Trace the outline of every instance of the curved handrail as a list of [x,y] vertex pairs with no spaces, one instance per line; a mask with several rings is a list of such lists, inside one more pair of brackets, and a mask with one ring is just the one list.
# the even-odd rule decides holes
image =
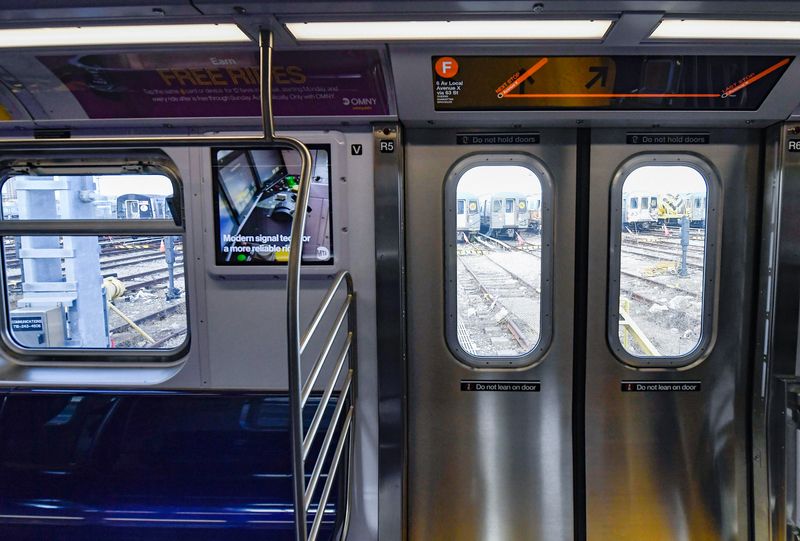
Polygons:
[[309,150],[299,139],[285,136],[276,137],[273,122],[271,71],[272,61],[272,32],[262,30],[259,35],[260,63],[260,83],[262,122],[265,140],[270,139],[275,142],[283,143],[297,151],[301,159],[301,168],[299,188],[291,232],[289,259],[287,275],[287,334],[288,356],[288,378],[290,409],[290,433],[293,475],[292,486],[295,515],[295,536],[297,541],[307,541],[307,525],[303,502],[305,489],[304,466],[302,457],[303,439],[301,392],[302,386],[300,367],[299,282],[302,250],[302,237],[305,226],[309,194],[310,174],[313,159]]
[[[285,145],[297,151],[301,159],[300,182],[291,231],[287,279],[287,319],[288,381],[290,405],[290,434],[292,454],[292,486],[295,517],[295,541],[314,541],[319,533],[325,509],[345,447],[349,441],[347,473],[351,472],[353,457],[353,426],[355,413],[356,341],[355,296],[352,278],[349,272],[343,271],[338,274],[306,332],[301,333],[300,314],[300,273],[302,261],[303,241],[309,197],[313,159],[308,147],[297,138],[275,135],[273,120],[271,70],[272,34],[268,31],[260,31],[260,83],[262,114],[263,139]],[[347,296],[333,329],[326,340],[321,353],[312,370],[311,377],[303,384],[301,368],[302,354],[322,320],[343,281],[347,283]],[[343,352],[338,356],[334,373],[324,392],[308,434],[303,436],[303,407],[321,371],[346,315],[348,323],[348,332]],[[346,358],[350,363],[333,420],[329,425],[307,489],[305,485],[305,460],[339,376],[342,372]],[[331,446],[336,425],[349,397],[349,402],[329,470],[308,536],[307,514],[321,474],[321,470]],[[341,538],[345,539],[350,521],[350,479],[345,480],[344,515]]]

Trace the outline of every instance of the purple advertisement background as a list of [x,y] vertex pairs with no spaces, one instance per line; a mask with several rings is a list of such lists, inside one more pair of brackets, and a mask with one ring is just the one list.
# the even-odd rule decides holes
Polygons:
[[[118,118],[183,118],[260,116],[258,56],[256,52],[222,51],[212,54],[179,51],[164,53],[133,53],[37,56],[38,60],[56,75],[77,100],[91,119]],[[275,116],[331,116],[388,115],[389,109],[385,81],[378,53],[372,50],[340,51],[277,51],[273,56],[273,107]]]

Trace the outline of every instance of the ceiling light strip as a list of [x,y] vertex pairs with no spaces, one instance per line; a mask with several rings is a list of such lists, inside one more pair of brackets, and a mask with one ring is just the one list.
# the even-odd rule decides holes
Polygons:
[[224,43],[251,42],[250,38],[235,24],[178,24],[142,25],[86,26],[0,29],[0,48],[63,47],[105,45],[179,44],[206,43]]
[[782,41],[789,40],[796,41],[800,40],[800,21],[756,20],[719,20],[697,19],[663,19],[648,38],[652,40],[765,40]]
[[412,41],[453,40],[601,40],[606,34],[613,22],[612,20],[454,20],[430,20],[426,21],[353,21],[321,22],[294,22],[286,23],[286,27],[298,41]]

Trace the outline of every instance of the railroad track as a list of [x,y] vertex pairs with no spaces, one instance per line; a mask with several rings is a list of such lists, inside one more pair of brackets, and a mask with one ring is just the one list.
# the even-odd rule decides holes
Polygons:
[[[117,257],[101,259],[100,264],[101,271],[112,268],[122,267],[145,262],[163,260],[165,255],[158,250],[147,250],[149,251],[137,253],[133,255],[129,254],[121,257]],[[7,271],[7,277],[12,278],[17,278],[21,275],[18,270],[14,271]],[[178,252],[176,261],[182,260],[182,252]]]
[[[672,293],[677,292],[697,297],[696,293],[677,285],[667,284],[649,277],[638,275],[629,271],[622,270],[621,275],[646,282],[649,284],[664,288],[670,289]],[[534,245],[523,238],[524,246],[514,246],[490,237],[485,238],[490,239],[505,250],[516,251],[531,254],[541,258],[541,253],[538,245]],[[513,275],[518,280],[524,280],[502,264],[491,258],[491,254],[484,254],[485,258],[504,270],[506,272]],[[687,261],[688,266],[703,269],[703,265]],[[637,255],[650,255],[645,253],[639,254],[639,250],[636,250]],[[525,283],[530,287],[536,288],[527,282]],[[531,245],[534,249],[525,249]],[[647,296],[639,295],[643,300]],[[623,245],[623,250],[629,249]],[[497,252],[496,248],[491,251]],[[680,258],[680,253],[676,255]]]
[[[113,268],[123,267],[145,262],[163,260],[165,255],[156,250],[151,254],[142,256],[140,255],[135,255],[112,259],[105,261],[101,261],[101,271]],[[182,261],[182,255],[176,255],[176,264]]]
[[[158,310],[154,312],[132,318],[131,319],[137,326],[147,322],[162,318],[177,312],[182,308],[185,307],[185,302],[179,302]],[[110,334],[122,332],[130,328],[130,323],[125,322],[109,329]]]
[[[164,319],[185,309],[185,302],[182,301],[165,307],[150,313],[131,318],[135,325],[140,326],[149,322],[160,319]],[[145,345],[149,348],[157,348],[161,347],[170,340],[187,333],[187,328],[183,327],[158,338],[154,343]],[[134,330],[129,322],[124,322],[109,329],[109,333],[112,337],[117,334]],[[123,341],[122,344],[126,344],[133,341],[129,339]]]
[[161,347],[167,343],[168,341],[188,333],[188,329],[184,328],[173,332],[164,337],[161,338],[154,343],[148,346],[151,348],[157,348]]
[[482,260],[488,261],[503,271],[502,275],[472,266],[465,260],[468,258],[460,257],[459,261],[463,270],[480,292],[485,302],[485,314],[479,317],[480,322],[472,328],[488,329],[500,325],[516,344],[520,352],[527,352],[532,346],[530,337],[536,336],[537,332],[526,322],[527,318],[518,315],[512,308],[509,301],[513,299],[530,299],[534,297],[539,297],[539,291],[525,280],[508,268],[489,257],[483,257]]
[[[622,252],[658,261],[665,261],[664,255],[670,257],[669,261],[680,265],[681,253],[675,253],[663,250],[646,249],[638,249],[633,247],[622,245]],[[697,256],[692,254],[687,253],[687,266],[699,269],[703,269],[702,257],[699,264],[697,261]]]
[[[166,268],[160,268],[143,271],[131,274],[120,275],[115,272],[106,272],[112,269],[126,267],[142,263],[163,260],[164,256],[156,250],[154,254],[143,258],[137,257],[128,257],[101,263],[101,272],[104,277],[115,277],[123,281],[158,274],[163,274],[162,278],[145,282],[139,282],[131,284],[126,284],[127,290],[134,290],[168,280],[168,274]],[[7,280],[8,288],[13,290],[21,288],[21,273],[18,271],[12,271],[7,273]],[[183,276],[183,260],[182,255],[178,255],[175,262],[175,277]]]
[[541,258],[541,245],[529,242],[525,237],[519,235],[517,240],[507,242],[479,233],[480,236],[487,240],[482,240],[476,237],[479,242],[493,252],[497,252],[497,248],[511,252],[521,252],[531,254],[537,257]]
[[[127,292],[135,291],[161,284],[168,281],[168,271],[165,269],[156,269],[130,274],[124,275],[108,274],[103,277],[113,276],[122,281],[126,288]],[[183,266],[175,266],[174,278],[177,279],[184,276]],[[145,280],[134,282],[129,281],[147,277],[152,277]]]
[[[653,236],[638,236],[631,234],[626,234],[622,240],[624,245],[635,245],[639,246],[644,245],[648,247],[655,246],[655,247],[662,246],[676,247],[677,251],[681,249],[681,242],[680,238]],[[701,253],[705,252],[705,241],[690,240],[688,248],[689,252],[697,252]]]
[[[149,253],[159,253],[160,244],[163,237],[146,237],[136,239],[128,238],[112,241],[100,241],[100,252],[101,262],[103,257],[109,258],[109,256],[120,255],[128,256],[132,259],[137,256],[131,253],[141,254],[145,250]],[[19,259],[17,256],[16,243],[12,244],[13,248],[9,249],[7,241],[5,244],[4,261],[6,269],[19,268]],[[175,246],[180,246],[182,242],[177,242]]]
[[[659,225],[648,229],[642,229],[635,232],[623,227],[623,231],[626,231],[632,234],[646,235],[650,236],[657,235],[663,235],[664,229],[664,225]],[[689,230],[690,237],[705,237],[705,229],[703,228],[690,227]],[[665,227],[670,234],[680,235],[681,230],[681,226],[669,225]]]
[[627,277],[646,282],[651,285],[655,285],[664,288],[669,289],[673,292],[679,292],[686,295],[697,296],[697,293],[673,284],[667,284],[649,277],[644,277],[636,274],[629,271],[621,270],[621,274]]
[[[694,292],[678,285],[668,284],[650,277],[642,276],[622,269],[621,274],[626,277],[646,283],[651,292],[654,285],[656,290],[667,290],[666,296],[673,296],[677,293],[698,298],[700,297]],[[630,298],[645,303],[648,307],[657,304],[663,304],[662,302],[646,294],[638,292],[630,288],[622,287],[621,292]],[[541,258],[541,254],[538,245],[534,245],[523,237],[524,245],[520,247],[500,242],[505,249],[527,253]],[[485,258],[504,270],[504,271],[513,275],[512,271],[491,257],[491,254],[484,254]],[[687,261],[689,267],[703,269],[703,265],[691,261]],[[650,255],[642,253],[638,250],[633,251],[638,255]],[[523,280],[520,276],[514,275],[516,280]],[[623,245],[623,250],[629,249]],[[534,249],[527,249],[530,245]],[[497,252],[497,247],[492,251]],[[649,256],[657,258],[657,256]],[[532,287],[531,284],[526,284]]]

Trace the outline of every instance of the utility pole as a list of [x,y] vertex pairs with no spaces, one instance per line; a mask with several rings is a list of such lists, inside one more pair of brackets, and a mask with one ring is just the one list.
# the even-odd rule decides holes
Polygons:
[[681,219],[681,251],[682,249],[681,264],[679,274],[680,277],[687,277],[689,276],[687,264],[687,256],[690,238],[689,233],[689,217],[685,215]]

